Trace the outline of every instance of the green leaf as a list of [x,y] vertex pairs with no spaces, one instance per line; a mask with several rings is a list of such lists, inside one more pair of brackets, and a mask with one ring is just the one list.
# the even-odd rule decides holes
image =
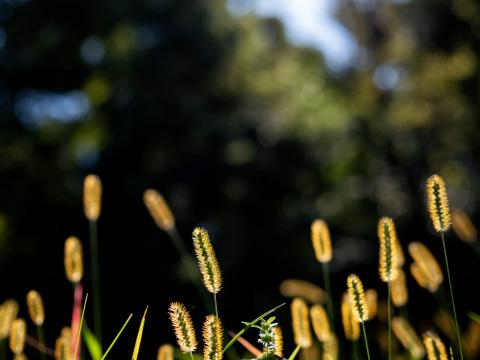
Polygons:
[[110,351],[113,347],[120,336],[131,319],[133,315],[134,314],[130,314],[130,315],[125,322],[120,330],[117,334],[116,336],[101,359],[102,360],[104,360]]
[[292,353],[288,359],[289,360],[293,360],[296,356],[298,353],[300,349],[300,345],[298,345]]
[[87,348],[93,360],[101,360],[102,356],[102,349],[100,344],[98,340],[95,336],[87,326],[85,326],[84,329],[83,334],[83,338],[85,342]]
[[138,331],[136,340],[133,353],[132,356],[132,360],[137,360],[139,352],[141,341],[142,339],[144,326],[145,322],[146,314],[148,310],[148,304],[143,315],[140,325],[140,326]]
[[278,309],[286,304],[287,303],[283,303],[278,306],[268,311],[261,315],[251,322],[250,323],[246,323],[247,325],[229,341],[222,351],[222,355],[226,352],[228,348],[232,346],[238,338],[242,336],[247,330],[265,317],[269,315]]

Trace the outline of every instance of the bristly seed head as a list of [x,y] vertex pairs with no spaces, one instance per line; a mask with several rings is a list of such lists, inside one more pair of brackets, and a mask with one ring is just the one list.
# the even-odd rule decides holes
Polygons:
[[342,298],[341,309],[342,321],[345,337],[348,341],[355,341],[359,339],[360,335],[360,323],[356,319],[353,310],[352,304],[349,296],[345,293]]
[[313,328],[315,334],[317,338],[320,342],[324,342],[328,341],[331,335],[330,325],[328,319],[327,314],[323,306],[319,305],[315,305],[310,308],[310,318]]
[[379,272],[381,280],[385,282],[390,282],[396,278],[398,270],[398,266],[397,248],[399,243],[397,237],[393,220],[387,217],[382,217],[378,223],[378,236],[380,244],[379,259]]
[[427,180],[427,200],[428,208],[434,229],[438,232],[445,232],[449,230],[451,226],[451,219],[446,188],[444,180],[438,175],[432,175]]
[[199,227],[194,229],[192,237],[193,237],[194,248],[198,263],[199,268],[202,275],[203,283],[209,292],[215,294],[221,290],[222,282],[220,269],[213,247],[211,244],[207,230]]
[[369,314],[368,307],[365,296],[363,285],[359,277],[354,274],[350,274],[347,279],[348,294],[353,305],[353,310],[357,320],[359,322],[367,321],[369,318]]
[[274,339],[275,347],[274,345],[275,350],[274,354],[279,357],[283,357],[283,334],[281,329],[279,326],[275,326],[272,330],[273,330]]
[[169,309],[169,316],[174,329],[178,345],[180,349],[183,353],[191,353],[195,351],[197,347],[197,344],[195,332],[190,314],[189,313],[183,304],[176,302],[171,302]]
[[330,232],[328,227],[325,221],[320,219],[316,219],[311,225],[311,239],[314,249],[315,254],[317,261],[323,263],[327,263],[331,261],[332,257],[332,252]]
[[84,212],[86,218],[90,221],[97,221],[100,215],[101,211],[102,184],[100,178],[96,175],[91,174],[86,176],[84,180],[83,198]]
[[376,290],[374,289],[367,289],[365,292],[368,307],[369,313],[369,319],[373,319],[377,315],[378,301],[378,294]]
[[174,360],[174,348],[172,345],[168,344],[160,345],[157,356],[157,360]]
[[22,354],[25,346],[26,334],[26,324],[25,320],[21,319],[17,319],[12,322],[10,333],[10,341],[9,343],[10,349],[14,354],[18,355]]
[[9,335],[12,322],[16,319],[18,312],[18,307],[19,309],[18,303],[14,300],[8,298],[0,307],[0,341],[6,339]]
[[393,332],[403,346],[408,350],[417,358],[422,358],[425,353],[423,346],[420,339],[417,335],[415,331],[405,318],[397,317],[392,318],[392,326]]
[[291,304],[292,325],[294,336],[294,340],[296,345],[302,348],[309,348],[312,343],[312,338],[310,328],[308,312],[308,308],[306,304],[303,300],[299,298],[294,298]]
[[170,208],[162,195],[157,191],[153,189],[147,189],[144,193],[143,197],[144,203],[151,216],[159,228],[167,232],[173,230],[175,227],[175,219],[173,214]]
[[64,263],[66,276],[69,281],[73,283],[78,283],[82,280],[83,274],[83,260],[82,245],[79,239],[75,237],[71,236],[65,241],[64,252]]
[[427,282],[429,289],[436,288],[443,282],[443,274],[440,266],[433,255],[426,246],[419,242],[413,242],[408,245],[408,250],[418,267],[425,275],[428,280]]
[[223,331],[221,321],[214,315],[208,315],[205,320],[203,327],[204,353],[204,360],[222,360],[223,342]]
[[54,357],[55,355],[55,360],[72,360],[74,355],[72,352],[72,338],[71,329],[68,327],[64,327],[61,332],[60,336],[56,339]]
[[434,333],[429,331],[423,335],[423,341],[426,349],[427,355],[428,360],[449,360],[447,355],[445,346],[438,336]]
[[435,293],[438,289],[439,288],[439,284],[433,281],[422,269],[416,262],[412,262],[410,266],[410,271],[412,275],[416,281],[419,286],[426,289],[431,293]]
[[32,290],[27,293],[27,305],[29,314],[32,321],[35,325],[39,326],[43,325],[45,319],[45,315],[43,301],[39,293],[36,290]]
[[400,307],[405,305],[408,301],[408,292],[406,282],[406,278],[405,273],[400,267],[398,270],[397,278],[391,282],[392,302],[396,307]]
[[475,226],[470,218],[464,211],[459,209],[452,210],[452,225],[453,229],[459,238],[463,241],[467,243],[474,243],[477,239],[478,235],[477,230]]

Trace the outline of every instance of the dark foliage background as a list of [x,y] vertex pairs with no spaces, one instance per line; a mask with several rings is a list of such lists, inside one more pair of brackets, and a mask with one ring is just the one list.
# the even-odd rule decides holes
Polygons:
[[[435,172],[445,177],[452,203],[477,219],[479,190],[478,161],[479,44],[480,6],[474,0],[381,2],[343,1],[338,10],[339,19],[352,31],[362,52],[354,65],[340,72],[329,72],[320,53],[288,43],[279,20],[258,18],[251,14],[232,17],[221,0],[68,1],[0,0],[0,92],[0,302],[10,296],[22,301],[28,289],[36,288],[45,296],[47,337],[51,342],[70,318],[71,290],[63,271],[63,243],[67,236],[78,235],[87,245],[88,230],[81,203],[83,177],[92,172],[99,174],[104,184],[104,204],[99,225],[105,337],[110,340],[131,311],[137,316],[111,358],[130,354],[141,313],[147,303],[150,307],[141,355],[153,357],[159,344],[173,340],[165,310],[171,300],[180,300],[192,307],[197,324],[203,317],[202,305],[190,285],[182,281],[177,270],[178,256],[167,236],[155,227],[142,203],[142,191],[151,186],[166,196],[177,218],[179,231],[191,249],[190,232],[196,224],[209,228],[223,271],[225,286],[219,298],[223,321],[230,329],[283,301],[277,287],[285,278],[300,278],[321,284],[321,273],[309,243],[309,224],[316,216],[328,220],[334,238],[333,285],[337,301],[345,288],[346,275],[355,270],[369,287],[376,287],[386,296],[377,275],[376,222],[381,215],[394,216],[403,246],[414,240],[424,241],[441,260],[441,242],[432,232],[425,210],[423,188],[426,177]],[[448,238],[454,280],[463,326],[467,324],[466,310],[480,311],[478,295],[470,288],[478,277],[478,247],[465,245],[452,234]],[[411,293],[409,311],[424,327],[431,323],[432,299],[409,278]],[[290,321],[287,307],[278,316],[286,329]],[[22,302],[21,315],[27,316]]]

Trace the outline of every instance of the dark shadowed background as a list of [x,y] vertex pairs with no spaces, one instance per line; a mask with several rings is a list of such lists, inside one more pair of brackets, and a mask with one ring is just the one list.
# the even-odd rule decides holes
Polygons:
[[[135,317],[111,357],[124,358],[130,355],[142,310],[150,305],[140,356],[152,359],[159,345],[174,340],[166,312],[170,300],[186,302],[199,326],[205,311],[193,288],[178,275],[178,256],[167,235],[156,227],[142,203],[142,193],[149,186],[163,193],[175,213],[179,231],[191,250],[191,230],[199,224],[208,228],[223,271],[224,288],[219,295],[220,312],[228,329],[239,330],[241,323],[286,300],[277,291],[282,279],[299,278],[321,284],[321,267],[315,261],[309,238],[309,224],[318,216],[329,222],[334,246],[332,269],[334,296],[339,301],[348,274],[355,270],[369,287],[377,287],[382,298],[387,294],[378,278],[376,224],[381,215],[393,216],[404,251],[409,241],[421,240],[441,259],[441,241],[432,231],[425,208],[424,181],[432,173],[440,173],[447,182],[452,207],[464,209],[476,222],[480,189],[479,162],[479,106],[480,4],[473,0],[406,1],[352,0],[295,1],[143,0],[68,1],[0,0],[0,301],[13,297],[21,303],[20,316],[27,317],[24,296],[32,288],[38,289],[45,299],[47,340],[50,344],[70,319],[72,289],[63,272],[63,242],[72,234],[83,240],[88,255],[88,227],[82,211],[82,187],[84,176],[94,172],[101,177],[104,190],[102,214],[99,223],[104,336],[109,342],[131,311]],[[466,310],[479,311],[479,298],[470,286],[479,278],[478,245],[469,246],[450,233],[448,243],[461,324],[467,325]],[[431,323],[432,298],[409,277],[411,315],[425,324]],[[277,319],[289,333],[290,316],[285,306]],[[291,352],[294,343],[288,338],[285,345]]]

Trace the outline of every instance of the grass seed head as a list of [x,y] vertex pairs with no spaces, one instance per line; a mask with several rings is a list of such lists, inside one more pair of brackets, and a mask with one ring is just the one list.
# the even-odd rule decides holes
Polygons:
[[438,289],[439,288],[439,284],[433,281],[422,269],[416,262],[413,262],[410,266],[410,271],[412,275],[416,281],[419,286],[426,289],[431,293],[435,293]]
[[12,323],[16,319],[18,312],[19,307],[17,302],[11,299],[7,299],[0,307],[0,341],[4,340],[9,336]]
[[477,241],[478,234],[474,224],[468,215],[462,210],[457,209],[452,211],[452,226],[454,231],[459,238],[463,241],[467,243],[473,243]]
[[96,175],[91,174],[86,176],[84,180],[83,198],[84,212],[86,218],[90,221],[97,221],[100,215],[101,211],[102,184],[100,178]]
[[221,321],[214,315],[208,315],[205,320],[203,327],[204,353],[204,360],[222,360],[223,342],[223,331]]
[[197,347],[197,344],[195,332],[190,314],[189,313],[183,304],[176,302],[171,302],[169,309],[169,316],[174,330],[178,345],[180,349],[183,353],[191,353],[195,351]]
[[404,318],[398,317],[394,317],[392,320],[392,328],[394,334],[402,345],[408,350],[417,358],[422,358],[425,354],[424,348],[420,339],[411,325]]
[[286,297],[292,298],[299,297],[304,299],[314,304],[324,304],[326,299],[326,295],[324,290],[318,286],[310,282],[304,280],[294,279],[288,279],[283,281],[280,285],[279,290],[282,295]]
[[415,262],[421,270],[428,278],[431,283],[432,287],[438,287],[443,281],[443,273],[439,264],[433,255],[426,246],[419,242],[411,242],[408,247],[409,252]]
[[317,261],[323,263],[327,263],[331,261],[332,257],[332,252],[330,232],[328,227],[325,221],[320,219],[316,219],[311,225],[311,239]]
[[274,344],[275,349],[274,354],[279,357],[283,357],[283,334],[281,329],[279,326],[275,326],[272,330],[274,335]]
[[398,273],[396,279],[392,281],[391,286],[392,303],[397,307],[405,306],[408,301],[408,292],[405,273],[400,267]]
[[310,308],[310,318],[314,332],[317,338],[320,342],[324,342],[328,341],[331,335],[330,325],[327,314],[323,306],[319,305],[315,305]]
[[369,318],[368,304],[367,304],[365,295],[363,285],[359,277],[354,274],[350,274],[347,279],[348,294],[351,302],[353,306],[353,310],[356,318],[359,322],[367,321]]
[[147,189],[144,193],[143,197],[144,203],[152,218],[159,228],[167,232],[173,230],[175,227],[175,219],[173,214],[168,204],[165,200],[163,196],[157,191],[153,189]]
[[438,175],[432,175],[427,180],[426,186],[427,188],[427,201],[429,214],[435,231],[440,232],[445,232],[449,230],[451,226],[451,218],[446,188],[444,180]]
[[61,332],[60,336],[56,339],[55,346],[54,354],[55,360],[72,360],[73,358],[72,335],[70,327],[64,327]]
[[292,325],[294,336],[294,340],[296,345],[302,348],[309,348],[312,344],[312,338],[310,328],[309,319],[308,308],[306,304],[303,300],[299,298],[294,298],[291,304]]
[[423,340],[427,355],[428,360],[448,360],[446,349],[444,344],[439,337],[435,333],[428,331],[423,336]]
[[207,230],[198,227],[194,229],[192,237],[193,237],[194,248],[198,263],[199,268],[202,275],[202,279],[205,286],[210,293],[216,294],[221,290],[222,280],[220,269],[213,247],[211,244]]
[[349,297],[347,293],[345,293],[342,298],[341,309],[342,321],[345,337],[348,341],[357,341],[360,336],[360,323],[356,319],[353,310],[352,304]]
[[43,302],[41,295],[35,290],[30,290],[27,294],[27,305],[29,314],[31,319],[34,324],[38,326],[42,326],[45,320],[45,314]]
[[380,244],[379,259],[379,272],[381,280],[385,282],[390,282],[396,278],[398,270],[398,257],[397,255],[398,241],[393,220],[387,217],[382,217],[378,223],[378,236]]
[[174,360],[174,348],[172,345],[168,344],[164,344],[159,347],[157,356],[157,360]]
[[371,319],[375,318],[377,314],[378,302],[378,295],[376,290],[374,289],[367,289],[365,292],[369,313],[369,319]]
[[83,258],[82,245],[80,241],[77,237],[71,236],[65,241],[64,252],[64,263],[66,276],[69,281],[73,283],[78,283],[82,280],[83,276]]
[[10,349],[14,354],[19,355],[23,353],[25,345],[26,335],[26,324],[25,320],[21,319],[15,319],[12,323],[10,331],[10,339],[9,343]]

